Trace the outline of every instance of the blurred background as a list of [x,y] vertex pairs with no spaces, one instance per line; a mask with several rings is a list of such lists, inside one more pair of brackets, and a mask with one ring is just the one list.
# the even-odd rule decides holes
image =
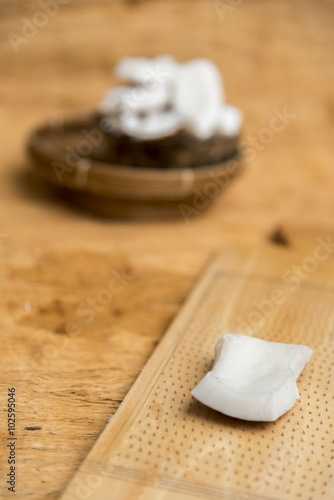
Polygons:
[[[0,0],[0,128],[1,132],[0,191],[0,240],[3,269],[2,280],[6,298],[1,307],[3,345],[1,371],[7,385],[9,365],[17,367],[10,383],[16,383],[21,392],[21,498],[56,498],[94,442],[111,414],[115,411],[182,303],[203,266],[213,252],[231,242],[258,244],[266,241],[281,227],[290,241],[295,242],[333,233],[334,195],[333,145],[334,3],[329,0],[176,0],[95,0]],[[244,112],[243,137],[246,170],[213,205],[188,221],[138,222],[99,219],[59,200],[41,185],[26,181],[25,173],[28,167],[25,146],[30,131],[41,122],[62,120],[74,114],[94,110],[108,87],[116,83],[112,73],[114,65],[124,56],[156,56],[169,53],[180,61],[201,57],[212,58],[222,73],[228,102]],[[63,340],[64,324],[77,316],[77,306],[90,294],[94,297],[107,281],[106,271],[124,269],[137,278],[89,323],[81,325],[81,334],[64,346]],[[25,431],[28,426],[42,427],[43,435]],[[284,127],[274,131],[273,120],[278,115]],[[50,345],[56,345],[57,355],[50,354]]]
[[[1,113],[3,155],[11,164],[11,173],[23,167],[25,159],[23,145],[31,128],[41,122],[66,119],[71,114],[95,109],[108,87],[116,83],[111,70],[122,56],[153,56],[171,53],[179,62],[198,57],[209,57],[216,63],[223,75],[228,102],[241,108],[245,115],[243,136],[250,168],[242,182],[249,188],[232,210],[226,210],[232,198],[222,199],[216,205],[217,215],[239,225],[246,219],[258,219],[260,210],[263,224],[271,224],[272,219],[290,217],[292,210],[309,224],[318,222],[313,207],[323,202],[324,198],[331,198],[331,185],[326,181],[331,174],[331,159],[325,152],[330,148],[333,128],[333,101],[332,84],[333,68],[331,27],[333,19],[333,6],[331,1],[283,2],[268,2],[251,0],[155,2],[151,1],[79,2],[72,0],[4,1],[0,2],[1,18]],[[289,115],[283,130],[271,135],[262,130],[269,127],[276,110]],[[6,192],[13,186],[4,172],[6,182],[1,185]],[[23,203],[23,197],[17,196],[15,205]],[[319,185],[322,190],[321,201],[317,192]],[[271,211],[262,212],[269,204]],[[233,189],[243,189],[240,184]]]

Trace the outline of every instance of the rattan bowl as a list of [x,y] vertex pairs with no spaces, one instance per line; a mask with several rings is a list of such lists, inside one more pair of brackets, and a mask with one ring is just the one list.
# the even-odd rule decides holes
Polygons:
[[97,139],[102,132],[97,133],[94,113],[57,123],[48,123],[38,127],[31,134],[28,141],[28,152],[33,170],[37,175],[52,184],[60,195],[86,209],[108,217],[135,218],[150,218],[154,219],[176,217],[184,217],[185,212],[196,213],[207,207],[230,183],[241,172],[241,158],[238,151],[227,160],[219,163],[188,168],[158,168],[121,165],[93,159],[99,145]]

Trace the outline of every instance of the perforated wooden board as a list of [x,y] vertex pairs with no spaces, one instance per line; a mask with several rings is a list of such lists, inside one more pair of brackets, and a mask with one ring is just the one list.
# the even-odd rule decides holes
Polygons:
[[[334,499],[333,476],[333,395],[331,381],[333,361],[334,303],[334,259],[324,247],[317,252],[318,242],[312,253],[297,253],[268,246],[259,249],[229,248],[218,255],[202,276],[184,307],[167,332],[126,398],[63,495],[63,500],[156,499],[189,500],[193,498],[239,500]],[[251,423],[227,417],[202,405],[192,398],[191,391],[211,367],[217,340],[226,332],[244,333],[268,340],[309,345],[314,351],[312,360],[298,379],[300,397],[293,409],[273,423]]]

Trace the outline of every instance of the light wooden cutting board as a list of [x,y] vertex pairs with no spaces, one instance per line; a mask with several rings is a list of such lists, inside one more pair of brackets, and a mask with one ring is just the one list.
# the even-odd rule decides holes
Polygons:
[[[237,500],[334,499],[333,476],[333,391],[332,387],[334,316],[334,259],[326,240],[322,239],[304,253],[270,246],[254,249],[235,247],[226,249],[216,257],[204,273],[178,316],[170,327],[136,382],[63,495],[62,500],[157,499],[189,500],[195,498]],[[190,392],[212,366],[215,344],[222,335],[229,332],[252,335],[266,340],[307,345],[314,350],[313,358],[298,379],[300,397],[293,409],[273,423],[253,423],[227,417],[204,406],[192,398]]]

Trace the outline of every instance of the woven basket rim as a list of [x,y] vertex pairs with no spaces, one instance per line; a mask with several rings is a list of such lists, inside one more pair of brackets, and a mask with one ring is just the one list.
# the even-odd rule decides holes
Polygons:
[[239,162],[241,156],[239,151],[232,157],[220,162],[195,167],[177,168],[160,168],[125,165],[105,162],[82,156],[75,166],[70,166],[66,161],[66,151],[55,146],[49,139],[56,135],[64,135],[79,128],[83,129],[88,126],[94,115],[91,113],[83,115],[71,117],[62,122],[48,122],[38,125],[30,134],[27,145],[29,154],[33,162],[33,167],[37,174],[52,182],[57,182],[53,171],[55,163],[68,172],[64,176],[63,186],[78,190],[93,192],[106,195],[114,195],[118,193],[121,198],[142,199],[181,199],[189,196],[197,182],[202,183],[210,180],[217,171],[225,171],[232,162]]

